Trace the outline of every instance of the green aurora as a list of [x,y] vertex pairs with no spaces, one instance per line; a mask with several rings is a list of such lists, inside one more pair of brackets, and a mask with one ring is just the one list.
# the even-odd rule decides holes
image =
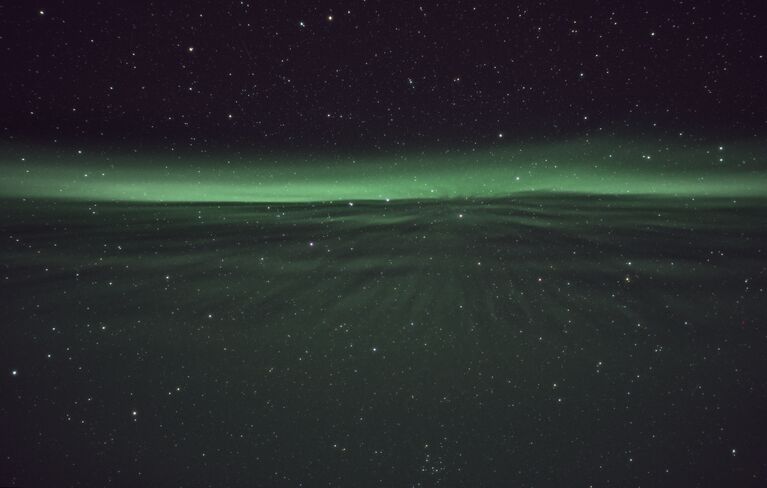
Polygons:
[[763,196],[767,187],[767,172],[764,168],[765,145],[753,143],[685,145],[680,143],[670,144],[657,141],[633,142],[598,139],[546,144],[518,144],[489,149],[438,152],[434,151],[355,157],[292,155],[189,155],[170,152],[164,154],[154,153],[144,156],[70,150],[66,152],[5,150],[2,155],[4,170],[0,180],[0,196],[99,201],[174,202],[282,202],[478,198],[499,198],[527,192],[556,192],[589,194],[744,197]]
[[[736,144],[649,150],[627,144],[611,153],[605,141],[433,155],[363,158],[343,164],[317,158],[239,158],[222,170],[214,157],[128,157],[9,152],[0,182],[0,295],[4,340],[0,342],[0,365],[7,393],[0,428],[15,443],[2,454],[13,467],[22,459],[44,460],[51,477],[97,486],[113,478],[124,484],[235,486],[241,480],[259,480],[265,486],[368,486],[373,478],[382,486],[438,486],[497,486],[498,478],[520,486],[569,486],[573,480],[604,480],[616,485],[689,486],[750,486],[763,462],[767,371],[765,322],[767,216],[760,146]],[[30,485],[42,478],[37,463],[24,465],[14,476]]]

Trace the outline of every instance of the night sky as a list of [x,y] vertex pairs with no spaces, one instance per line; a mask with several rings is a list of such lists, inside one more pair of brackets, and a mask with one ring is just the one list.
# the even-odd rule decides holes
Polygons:
[[0,121],[5,140],[41,144],[94,144],[124,147],[190,148],[199,152],[215,147],[240,149],[355,148],[365,151],[378,148],[497,144],[499,138],[552,140],[574,135],[691,133],[696,136],[725,133],[751,137],[764,131],[766,106],[767,50],[759,2],[631,2],[619,5],[608,2],[565,4],[561,2],[338,2],[70,2],[13,3],[2,7],[3,108]]
[[0,408],[0,486],[359,487],[767,487],[767,18],[759,1],[571,2],[112,2],[39,0],[0,3]]

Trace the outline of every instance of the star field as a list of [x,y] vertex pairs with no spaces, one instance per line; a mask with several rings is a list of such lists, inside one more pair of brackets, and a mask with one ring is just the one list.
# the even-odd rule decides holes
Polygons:
[[503,136],[556,138],[574,133],[589,135],[717,130],[755,135],[764,125],[767,62],[759,6],[752,2],[643,2],[619,6],[597,2],[581,6],[564,6],[557,2],[474,2],[428,3],[360,1],[336,4],[226,1],[211,5],[204,2],[163,3],[49,2],[39,8],[22,5],[6,7],[5,64],[15,66],[6,76],[7,94],[2,120],[6,137],[47,143],[87,139],[91,143],[205,150],[213,145],[231,148],[251,147],[375,148],[494,143]]
[[526,2],[284,1],[177,1],[43,0],[0,5],[0,387],[0,486],[359,487],[765,487],[767,483],[767,147],[767,52],[764,9],[755,1]]
[[[182,485],[348,486],[368,483],[381,486],[492,485],[509,480],[524,486],[565,484],[574,478],[595,485],[759,485],[764,472],[763,442],[765,279],[763,202],[697,203],[655,198],[528,197],[488,202],[223,205],[22,204],[5,209],[2,281],[6,338],[3,348],[4,431],[2,476],[11,484],[37,485],[53,478],[87,486],[109,480],[120,485],[163,483]],[[45,471],[35,463],[47,459]]]

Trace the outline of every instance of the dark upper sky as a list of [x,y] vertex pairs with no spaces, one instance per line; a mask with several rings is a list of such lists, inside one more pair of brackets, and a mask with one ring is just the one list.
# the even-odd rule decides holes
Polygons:
[[394,1],[322,2],[194,1],[37,1],[5,2],[0,8],[3,95],[0,122],[4,139],[38,143],[67,142],[127,145],[264,147],[436,145],[454,143],[481,144],[522,137],[556,138],[573,134],[720,131],[750,135],[763,132],[767,118],[767,57],[765,21],[757,1],[564,2],[426,2]]

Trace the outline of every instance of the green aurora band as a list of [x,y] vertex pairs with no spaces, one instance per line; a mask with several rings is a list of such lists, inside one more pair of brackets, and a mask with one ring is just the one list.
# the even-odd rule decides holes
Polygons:
[[553,192],[616,195],[649,195],[691,197],[756,197],[764,195],[767,181],[763,155],[767,147],[764,143],[742,142],[727,145],[668,143],[656,140],[640,142],[605,138],[545,144],[523,144],[473,150],[429,151],[356,157],[268,155],[237,155],[154,153],[144,156],[83,151],[77,149],[24,151],[6,148],[0,156],[4,169],[0,179],[0,197],[58,199],[89,201],[176,202],[276,202],[480,198],[499,198],[527,192]]

